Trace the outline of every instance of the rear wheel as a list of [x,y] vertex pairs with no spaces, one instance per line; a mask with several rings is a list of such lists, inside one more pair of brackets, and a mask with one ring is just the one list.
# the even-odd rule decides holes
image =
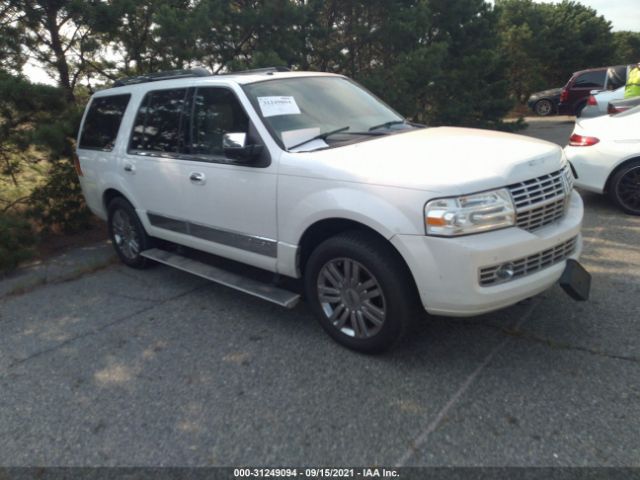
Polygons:
[[635,160],[625,165],[615,173],[611,181],[611,185],[609,189],[609,193],[612,199],[621,209],[627,213],[635,215],[640,215],[640,160]]
[[330,336],[343,345],[355,350],[371,353],[384,351],[397,343],[408,329],[416,312],[417,295],[411,275],[399,256],[386,241],[366,232],[352,231],[330,238],[317,247],[311,255],[305,267],[305,288],[307,299],[321,325]]
[[534,108],[535,113],[539,116],[548,116],[552,114],[554,109],[551,101],[547,99],[542,99],[535,103]]
[[108,208],[108,225],[109,235],[115,250],[121,261],[132,268],[147,268],[152,265],[152,261],[141,256],[140,253],[145,250],[151,248],[152,240],[147,234],[138,217],[132,205],[122,197],[118,197],[111,201]]

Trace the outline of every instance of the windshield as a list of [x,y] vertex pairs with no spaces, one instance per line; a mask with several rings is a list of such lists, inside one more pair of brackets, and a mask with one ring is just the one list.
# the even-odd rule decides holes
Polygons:
[[388,106],[352,81],[341,77],[323,77],[319,76],[278,79],[248,84],[243,87],[248,96],[274,138],[284,149],[297,150],[310,150],[327,147],[332,144],[359,139],[366,139],[375,136],[414,128]]

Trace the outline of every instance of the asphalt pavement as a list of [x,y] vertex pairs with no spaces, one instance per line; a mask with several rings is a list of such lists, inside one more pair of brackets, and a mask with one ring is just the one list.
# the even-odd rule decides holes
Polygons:
[[[62,282],[51,283],[0,298],[0,466],[114,466],[299,465],[566,466],[640,466],[640,219],[621,214],[603,197],[585,193],[584,264],[594,277],[591,301],[577,304],[557,286],[535,298],[496,313],[465,319],[433,317],[421,322],[414,335],[388,355],[368,356],[345,350],[325,335],[303,303],[290,311],[163,266],[137,272],[116,263]],[[567,119],[531,123],[526,133],[564,144],[573,126]]]

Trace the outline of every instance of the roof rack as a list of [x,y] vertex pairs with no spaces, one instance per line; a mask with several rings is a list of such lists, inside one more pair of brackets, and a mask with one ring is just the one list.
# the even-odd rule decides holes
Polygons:
[[190,69],[185,69],[165,71],[158,72],[132,77],[121,78],[114,82],[113,87],[118,87],[128,85],[157,81],[173,79],[193,77],[201,77],[210,76],[213,74],[208,70],[201,67]]
[[[206,68],[198,67],[191,69],[184,69],[156,72],[133,77],[127,77],[117,80],[113,83],[113,87],[119,87],[129,85],[165,80],[194,77],[202,77],[214,75]],[[269,67],[230,72],[217,75],[235,75],[256,74],[261,73],[272,74],[276,72],[290,72],[289,68],[282,66],[277,66],[273,67]]]
[[220,75],[235,75],[256,74],[262,73],[271,74],[277,72],[287,72],[291,71],[290,68],[282,66],[272,66],[274,67],[269,67],[252,69],[236,71],[226,72]]

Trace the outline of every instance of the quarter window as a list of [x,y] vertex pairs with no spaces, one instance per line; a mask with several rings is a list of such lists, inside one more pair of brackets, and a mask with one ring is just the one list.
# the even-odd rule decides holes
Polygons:
[[249,125],[249,119],[233,92],[225,88],[208,87],[197,89],[194,97],[193,116],[191,130],[191,139],[189,153],[204,155],[223,155],[223,146],[222,142],[224,133],[248,133]]
[[82,132],[80,137],[79,148],[84,149],[94,149],[107,151],[111,151],[114,147],[122,119],[130,99],[130,94],[93,98],[84,121]]
[[130,143],[130,149],[141,150],[156,152],[177,153],[182,150],[185,142],[181,123],[186,102],[187,89],[174,89],[149,92],[143,101],[136,117]]

